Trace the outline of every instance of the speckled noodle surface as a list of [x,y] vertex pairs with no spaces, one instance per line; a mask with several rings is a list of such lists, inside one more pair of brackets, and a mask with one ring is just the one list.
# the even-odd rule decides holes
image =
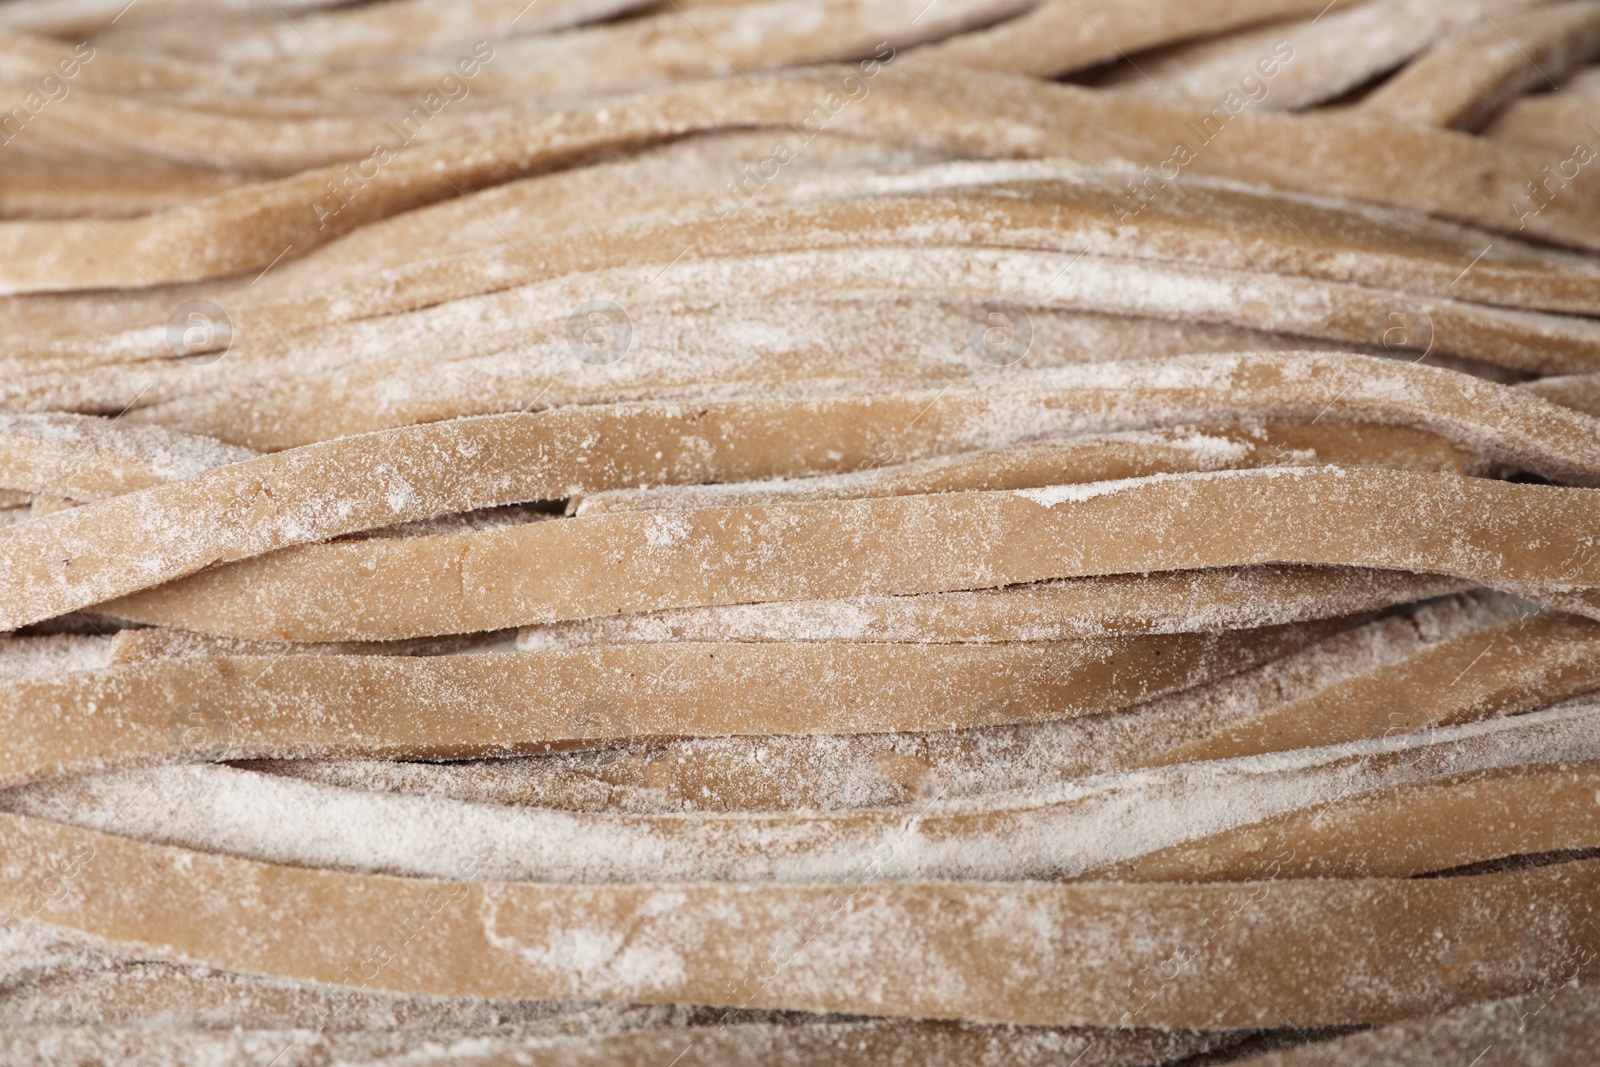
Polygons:
[[556,1065],[866,1067],[1590,1067],[1600,1048],[1600,0],[0,0],[0,1062],[27,1067]]

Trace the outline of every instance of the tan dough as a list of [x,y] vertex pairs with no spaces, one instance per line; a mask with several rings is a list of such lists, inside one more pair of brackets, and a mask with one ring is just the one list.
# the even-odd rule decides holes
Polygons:
[[[1065,577],[1272,563],[1339,564],[1419,571],[1566,595],[1600,586],[1600,557],[1588,532],[1600,524],[1600,493],[1433,474],[1340,468],[1279,469],[1165,476],[1077,487],[651,513],[621,513],[448,536],[305,546],[196,576],[102,605],[102,610],[128,618],[241,637],[293,640],[392,639],[678,607],[989,588]],[[1587,615],[1596,608],[1562,598],[1557,606]]]
[[[1047,1025],[1310,1026],[1404,1018],[1541,986],[1579,950],[1593,954],[1597,866],[1592,860],[1532,871],[1435,880],[1287,881],[1188,885],[910,882],[756,886],[714,885],[572,886],[434,881],[345,874],[263,864],[137,843],[18,816],[0,816],[1,903],[16,906],[29,876],[57,856],[84,855],[70,892],[31,911],[36,919],[118,942],[154,957],[177,955],[227,969],[350,984],[367,974],[373,987],[405,992],[858,1011],[864,1006],[885,1015]],[[602,947],[581,963],[545,948],[560,937]],[[401,946],[390,945],[392,916],[426,915]],[[1180,959],[1182,980],[1161,980],[1155,970]],[[1308,970],[1323,977],[1315,984],[1294,979]],[[792,917],[805,917],[797,949]]]
[[[223,751],[242,759],[348,755],[435,759],[547,751],[563,742],[661,736],[752,734],[874,733],[1034,721],[1118,708],[1244,669],[1283,654],[1307,639],[1293,625],[1212,635],[1149,635],[1076,642],[986,645],[765,643],[618,646],[564,651],[443,656],[194,656],[143,662],[28,682],[0,693],[0,715],[33,740],[0,763],[0,781],[17,782],[121,763],[135,764]],[[63,714],[88,705],[103,708],[115,727],[87,714]]]

